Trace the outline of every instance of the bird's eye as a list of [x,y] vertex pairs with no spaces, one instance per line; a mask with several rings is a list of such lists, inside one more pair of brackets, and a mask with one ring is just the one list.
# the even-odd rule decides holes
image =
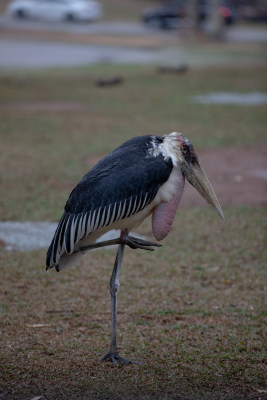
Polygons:
[[182,149],[184,153],[188,153],[189,151],[189,147],[187,145],[183,145]]

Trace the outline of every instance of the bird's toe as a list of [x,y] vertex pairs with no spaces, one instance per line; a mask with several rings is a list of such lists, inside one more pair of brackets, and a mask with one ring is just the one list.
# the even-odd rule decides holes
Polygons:
[[133,361],[129,359],[122,357],[117,353],[119,352],[109,352],[99,360],[102,362],[106,360],[110,360],[115,366],[118,366],[118,363],[129,364],[140,364],[139,362],[135,361]]
[[127,237],[123,238],[123,243],[129,246],[130,248],[135,249],[142,249],[152,251],[154,251],[153,245],[155,247],[161,247],[162,245],[158,243],[152,242],[134,237],[132,236],[125,236]]

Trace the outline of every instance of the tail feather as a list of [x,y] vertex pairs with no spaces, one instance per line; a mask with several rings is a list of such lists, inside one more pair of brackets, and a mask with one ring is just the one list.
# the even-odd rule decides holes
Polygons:
[[90,221],[87,213],[72,214],[67,212],[64,212],[60,220],[51,243],[48,250],[47,254],[46,263],[46,269],[57,267],[60,263],[61,257],[66,254],[71,255],[73,251],[76,244],[87,235],[92,232],[91,225],[89,230],[87,225]]
[[47,252],[46,263],[46,270],[51,268],[56,267],[57,264],[63,251],[64,234],[66,223],[68,219],[66,213],[64,212],[60,220],[56,230],[53,238]]
[[[53,238],[47,252],[46,263],[46,269],[55,268],[58,272],[62,269],[76,265],[79,261],[82,255],[81,253],[72,253],[74,249],[75,242],[74,235],[77,222],[78,223],[81,216],[79,216],[76,218],[71,214],[64,212],[56,230]],[[75,239],[78,241],[79,237]]]

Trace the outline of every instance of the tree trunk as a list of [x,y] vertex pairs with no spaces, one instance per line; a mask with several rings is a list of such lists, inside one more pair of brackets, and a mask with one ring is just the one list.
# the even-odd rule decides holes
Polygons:
[[223,40],[224,32],[224,26],[223,19],[219,12],[219,8],[221,4],[220,0],[209,0],[208,5],[210,12],[208,17],[207,26],[207,32],[211,37],[213,39],[219,41],[219,40]]
[[186,32],[185,36],[188,38],[195,40],[199,34],[200,33],[199,8],[199,0],[187,0],[185,6],[185,16],[184,27]]

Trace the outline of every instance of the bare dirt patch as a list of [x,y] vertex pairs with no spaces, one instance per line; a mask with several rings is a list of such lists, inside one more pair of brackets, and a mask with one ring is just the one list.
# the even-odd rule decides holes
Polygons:
[[[224,207],[240,205],[249,206],[267,206],[267,146],[256,147],[246,146],[240,146],[223,149],[203,150],[199,152],[199,156],[200,162],[206,171],[208,176],[221,203]],[[200,205],[200,201],[204,204],[193,188],[187,185],[182,201],[183,205],[188,207]]]
[[[202,150],[197,151],[201,165],[205,170],[210,180],[220,202],[223,207],[234,206],[267,206],[267,146],[256,147],[254,146],[234,146],[229,148]],[[182,207],[197,207],[206,205],[205,201],[200,197],[196,190],[187,183],[181,203]],[[94,155],[87,158],[86,162],[90,167],[104,157],[103,154],[98,156]]]

